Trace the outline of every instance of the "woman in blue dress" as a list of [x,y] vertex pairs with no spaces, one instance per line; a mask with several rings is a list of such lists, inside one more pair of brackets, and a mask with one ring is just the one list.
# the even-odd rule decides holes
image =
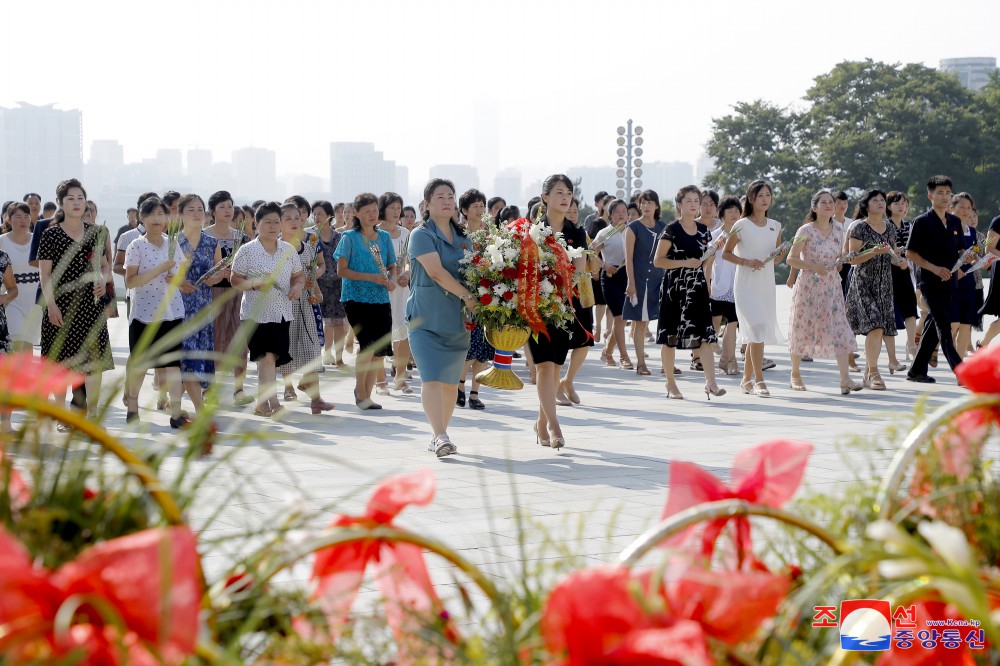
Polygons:
[[413,231],[408,246],[411,268],[410,295],[407,303],[406,312],[411,352],[418,365],[421,379],[421,403],[433,433],[428,449],[440,458],[458,452],[448,435],[447,429],[455,408],[459,380],[463,371],[470,342],[470,334],[465,325],[463,305],[471,312],[478,303],[461,281],[461,260],[468,245],[464,230],[453,221],[456,207],[455,189],[451,181],[433,178],[424,189],[425,222]]
[[[212,303],[212,286],[222,280],[221,273],[195,287],[195,283],[214,265],[223,259],[218,240],[203,232],[205,217],[205,204],[198,194],[187,194],[180,199],[178,207],[183,226],[177,241],[185,257],[187,268],[185,279],[180,288],[183,299],[186,325],[199,316],[202,310]],[[203,392],[213,382],[215,370],[214,356],[214,328],[212,318],[208,318],[201,327],[182,341],[183,355],[180,362],[180,369],[183,386],[198,411],[202,408]]]
[[[638,200],[641,217],[628,225],[624,233],[626,256],[625,266],[628,282],[626,289],[626,298],[623,310],[623,319],[632,322],[632,336],[637,359],[636,372],[640,375],[651,375],[645,363],[644,347],[649,321],[658,319],[660,298],[659,287],[662,281],[664,270],[653,266],[653,255],[657,242],[665,227],[665,223],[660,220],[660,202],[657,193],[652,190],[644,190]],[[673,370],[665,368],[664,372]]]

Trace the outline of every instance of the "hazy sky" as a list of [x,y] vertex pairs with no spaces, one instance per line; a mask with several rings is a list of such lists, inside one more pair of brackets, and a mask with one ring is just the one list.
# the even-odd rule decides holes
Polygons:
[[733,103],[759,97],[783,104],[797,103],[815,76],[846,59],[921,62],[934,67],[944,57],[1000,55],[996,33],[1000,17],[999,0],[838,0],[687,1],[437,0],[188,0],[156,1],[4,0],[0,49],[0,106],[22,101],[84,110],[84,159],[94,139],[117,139],[124,144],[126,162],[153,156],[158,148],[210,148],[216,161],[229,161],[231,149],[252,145],[277,150],[279,173],[329,174],[329,141],[370,140],[391,159],[410,167],[411,181],[422,181],[430,164],[474,162],[477,142],[487,171],[514,165],[529,173],[578,165],[614,164],[616,127],[630,117],[645,128],[645,160],[695,160],[703,150],[712,117],[726,114]]

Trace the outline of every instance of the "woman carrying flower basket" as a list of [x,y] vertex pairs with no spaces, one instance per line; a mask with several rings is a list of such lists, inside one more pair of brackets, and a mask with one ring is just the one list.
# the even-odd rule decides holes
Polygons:
[[[574,194],[572,182],[565,174],[554,174],[543,182],[542,197],[545,212],[541,220],[542,224],[556,234],[562,233],[566,246],[581,250],[570,265],[564,248],[545,244],[557,257],[555,267],[541,266],[539,311],[547,307],[554,311],[566,311],[567,317],[563,320],[556,318],[546,321],[545,334],[532,337],[528,343],[536,368],[539,413],[535,428],[539,445],[560,449],[566,444],[556,413],[556,393],[561,390],[571,400],[580,401],[572,387],[572,374],[568,373],[565,381],[560,382],[560,369],[572,349],[574,358],[570,366],[582,364],[589,346],[593,346],[592,313],[582,308],[578,298],[573,297],[571,303],[559,301],[547,303],[550,294],[561,293],[565,297],[572,295],[572,270],[584,271],[585,260],[582,251],[586,249],[586,233],[565,219]],[[565,328],[560,325],[559,321],[569,321]],[[519,298],[525,296],[519,288]],[[564,260],[569,265],[559,266]],[[564,269],[570,275],[560,274]]]
[[469,244],[464,232],[453,220],[456,205],[454,184],[444,179],[432,179],[424,189],[423,200],[426,210],[423,224],[414,229],[408,245],[411,269],[410,292],[406,312],[411,352],[419,367],[422,382],[421,403],[434,434],[428,448],[440,458],[458,451],[446,432],[456,405],[455,398],[470,342],[470,333],[465,324],[462,305],[472,311],[478,302],[460,280],[462,272],[461,263]]
[[[465,381],[471,371],[472,379],[468,402],[469,407],[474,410],[482,410],[486,407],[479,398],[480,384],[476,378],[479,373],[487,368],[487,362],[493,360],[495,349],[486,341],[484,327],[478,323],[471,333],[471,339],[465,365],[460,379],[456,405],[462,407],[466,406]],[[486,208],[486,196],[477,189],[470,189],[459,198],[459,208],[467,233],[473,233],[483,228],[483,218]]]

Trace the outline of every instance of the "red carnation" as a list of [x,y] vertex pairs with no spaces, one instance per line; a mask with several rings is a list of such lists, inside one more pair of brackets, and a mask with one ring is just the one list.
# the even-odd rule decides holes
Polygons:
[[479,282],[480,286],[484,288],[490,288],[492,285],[491,281],[486,278],[482,278]]
[[514,267],[509,267],[504,269],[503,269],[501,273],[504,278],[508,280],[512,280],[518,278],[518,269]]
[[476,322],[472,321],[465,321],[464,323],[466,330],[471,331],[475,329],[477,325]]
[[479,300],[483,305],[491,305],[493,298],[491,294],[487,293],[482,295]]
[[514,295],[514,293],[510,291],[505,291],[503,295],[504,300],[505,300],[509,301],[513,299]]

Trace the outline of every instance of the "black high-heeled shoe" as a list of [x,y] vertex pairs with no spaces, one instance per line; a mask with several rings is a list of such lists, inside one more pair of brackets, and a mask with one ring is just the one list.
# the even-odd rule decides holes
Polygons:
[[463,389],[457,392],[456,405],[460,407],[465,407],[466,403],[466,395]]
[[470,391],[469,396],[468,405],[470,409],[477,410],[485,410],[485,404],[478,399],[478,391]]

